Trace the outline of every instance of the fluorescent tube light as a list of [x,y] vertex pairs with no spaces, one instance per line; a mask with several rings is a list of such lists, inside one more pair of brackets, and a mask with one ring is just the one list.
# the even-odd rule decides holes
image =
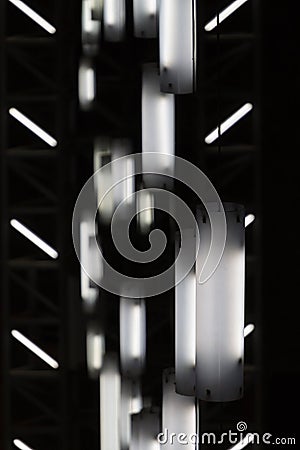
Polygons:
[[32,342],[21,333],[20,332],[16,330],[12,330],[11,332],[12,336],[41,359],[54,369],[57,369],[59,366],[58,362],[56,361],[51,357]]
[[9,114],[21,123],[27,128],[44,141],[52,147],[56,147],[57,145],[57,141],[51,136],[46,132],[27,117],[18,110],[15,108],[10,108],[9,110]]
[[220,136],[223,134],[240,120],[249,112],[253,109],[253,105],[251,103],[247,103],[244,105],[225,121],[218,127],[214,130],[205,138],[205,143],[210,144],[216,140]]
[[[219,14],[219,24],[221,23],[233,13],[247,1],[248,0],[237,0],[232,3]],[[218,26],[218,15],[211,20],[211,21],[206,24],[205,29],[207,31],[211,31]]]
[[55,27],[54,27],[48,22],[44,19],[21,0],[9,0],[10,2],[30,18],[46,31],[51,34],[54,34],[56,31]]
[[13,218],[10,222],[11,226],[21,233],[21,234],[33,243],[52,258],[57,259],[58,258],[58,254],[56,250],[55,250],[51,247],[35,234],[17,220]]
[[245,338],[251,334],[254,330],[255,329],[255,325],[253,324],[248,324],[244,329],[244,338]]
[[248,445],[252,443],[253,443],[254,439],[254,435],[250,433],[248,433],[245,438],[243,438],[240,442],[229,449],[230,450],[241,450],[245,448]]
[[247,227],[252,223],[253,223],[255,219],[255,215],[251,214],[250,214],[246,216],[245,219],[245,227]]

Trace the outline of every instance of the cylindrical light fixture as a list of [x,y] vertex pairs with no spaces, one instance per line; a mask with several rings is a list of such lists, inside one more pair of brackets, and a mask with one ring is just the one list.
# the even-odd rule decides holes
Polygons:
[[[190,272],[183,280],[183,271],[185,267],[185,262],[180,266],[178,262],[175,262],[175,356],[176,392],[183,395],[195,395],[195,370],[196,348],[196,276],[194,267]],[[175,247],[177,257],[180,247],[181,235],[184,234],[185,245],[189,246],[188,253],[196,256],[196,241],[195,230],[188,229],[176,234]]]
[[179,94],[191,93],[194,88],[195,57],[196,53],[195,48],[195,4],[194,0],[160,0],[159,21],[160,59],[160,68],[161,90],[164,92]]
[[122,40],[124,36],[125,30],[125,19],[126,15],[125,6],[125,0],[104,0],[103,5],[103,15],[104,33],[104,37],[106,41],[117,42]]
[[88,372],[91,378],[98,378],[103,363],[103,359],[105,352],[105,339],[104,334],[100,327],[89,323],[87,330],[86,337],[86,346],[87,366]]
[[[195,446],[190,438],[196,434],[196,410],[194,397],[180,395],[175,392],[175,373],[174,369],[166,369],[163,374],[163,395],[162,418],[162,432],[159,440],[166,450],[178,450],[182,449],[182,444],[180,440],[184,434],[186,437],[186,444],[183,446],[188,450],[195,450]],[[173,433],[174,439],[168,439]]]
[[142,38],[155,38],[157,34],[157,20],[158,6],[157,4],[158,0],[133,0],[134,26],[134,33],[135,37]]
[[[244,343],[244,288],[245,266],[244,225],[244,208],[240,205],[224,203],[227,225],[227,239],[223,255],[218,267],[210,278],[202,284],[199,283],[199,277],[209,250],[211,232],[217,232],[210,229],[210,224],[207,212],[202,209],[198,210],[197,217],[200,233],[200,248],[196,264],[197,282],[196,316],[197,320],[196,369],[196,393],[198,398],[209,401],[229,401],[239,399],[243,392],[243,365]],[[217,204],[208,205],[210,216],[222,214]]]
[[102,370],[100,376],[100,437],[101,449],[106,450],[121,450],[120,441],[120,428],[121,406],[121,379],[118,366],[118,359],[116,354],[105,354]]
[[154,222],[154,195],[148,190],[144,190],[142,189],[137,192],[137,221],[140,232],[144,234],[148,233],[150,229]]
[[160,445],[157,438],[160,430],[159,410],[152,408],[148,408],[150,409],[145,409],[139,414],[132,416],[132,437],[130,446],[130,450],[160,450]]
[[142,299],[133,299],[120,297],[120,350],[121,366],[123,374],[134,378],[138,377],[143,371],[145,362],[146,344],[146,316],[145,301]]
[[[157,187],[172,186],[172,179],[174,172],[174,160],[168,155],[174,155],[175,151],[175,102],[174,95],[161,93],[160,88],[158,71],[155,64],[146,64],[143,68],[142,107],[142,141],[143,163],[143,179],[145,187]],[[160,169],[164,169],[170,177],[165,177],[156,175],[144,174],[147,172],[159,173]],[[157,158],[147,158],[147,152],[152,152],[157,153]]]
[[79,104],[83,110],[87,110],[91,108],[95,99],[96,95],[96,83],[95,68],[93,62],[91,58],[82,58],[80,62],[78,78],[78,90]]

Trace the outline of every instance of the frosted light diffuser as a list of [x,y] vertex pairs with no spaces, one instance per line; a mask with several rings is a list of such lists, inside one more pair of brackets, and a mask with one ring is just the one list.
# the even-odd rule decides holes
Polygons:
[[134,26],[134,36],[141,38],[155,38],[157,34],[157,26],[158,6],[157,4],[158,0],[133,0]]
[[[244,329],[244,289],[245,279],[244,208],[239,205],[224,203],[227,225],[227,239],[223,255],[219,265],[211,277],[203,284],[197,282],[196,289],[197,298],[196,303],[197,336],[196,353],[196,396],[203,400],[225,402],[242,398],[243,388]],[[209,249],[211,232],[209,219],[206,211],[199,208],[197,216],[200,233],[200,248],[196,264],[197,281]],[[212,204],[208,206],[211,216],[221,214],[217,204]]]
[[253,105],[251,103],[247,103],[239,109],[218,127],[214,130],[205,138],[205,143],[210,144],[216,140],[223,134],[233,126],[239,121],[247,114],[253,109]]
[[[195,369],[196,347],[196,275],[194,269],[183,279],[183,273],[184,263],[180,266],[178,262],[175,262],[175,355],[176,392],[183,395],[195,395]],[[196,239],[194,229],[187,230],[181,230],[181,234],[185,234],[185,245],[189,247],[188,252],[196,256]],[[177,256],[180,246],[180,235],[178,232],[175,243]]]
[[81,108],[85,110],[89,109],[92,105],[96,95],[96,79],[94,66],[92,60],[87,58],[83,58],[80,63],[78,80],[79,92],[79,101]]
[[9,114],[13,117],[32,132],[45,142],[52,147],[56,147],[57,145],[57,141],[51,136],[46,132],[27,117],[17,109],[15,108],[10,108],[9,110]]
[[[169,436],[173,433],[177,436],[183,433],[187,436],[191,436],[196,434],[196,410],[194,397],[180,395],[175,392],[175,376],[174,369],[166,369],[163,374],[163,386],[162,421],[162,430],[168,430]],[[182,444],[175,438],[173,442],[169,439],[163,446],[166,450],[182,450]],[[183,447],[189,450],[195,450],[195,444],[189,442]]]
[[122,372],[126,375],[134,378],[140,375],[143,371],[145,362],[146,344],[146,316],[145,301],[142,299],[138,299],[120,298],[120,353]]
[[11,332],[12,336],[37,356],[54,369],[57,369],[59,366],[58,362],[56,361],[45,352],[27,338],[21,333],[20,332],[16,330],[12,330]]
[[193,92],[194,88],[195,54],[196,56],[195,45],[195,7],[194,0],[160,0],[159,19],[159,36],[160,58],[160,71],[161,91],[177,94],[184,94]]
[[211,31],[218,26],[218,22],[221,23],[226,19],[245,3],[246,3],[247,0],[237,0],[233,2],[227,7],[219,14],[219,21],[218,18],[218,16],[214,17],[211,21],[206,24],[205,29],[207,31]]
[[[161,93],[157,68],[154,64],[148,64],[143,67],[142,107],[142,141],[143,163],[143,179],[145,187],[157,187],[172,186],[172,182],[171,178],[174,173],[174,164],[168,155],[174,155],[175,151],[175,100],[174,95]],[[157,175],[146,175],[145,172],[158,172],[162,169],[166,170],[170,177],[165,177]],[[153,152],[158,154],[155,160],[147,158],[147,152]]]
[[10,2],[31,19],[35,22],[42,28],[50,34],[55,34],[56,30],[52,25],[38,14],[24,2],[20,0],[9,0]]
[[106,450],[121,450],[120,441],[120,423],[119,423],[121,415],[121,379],[118,366],[118,359],[116,354],[105,354],[103,365],[100,375],[100,441],[101,449]]
[[103,333],[99,329],[99,331],[92,329],[87,330],[86,342],[87,362],[87,366],[89,374],[93,377],[98,375],[103,363],[103,357],[105,353],[105,341]]
[[123,39],[125,32],[125,14],[126,16],[125,7],[125,0],[104,0],[103,7],[104,36],[106,41],[117,42]]
[[21,234],[29,240],[38,247],[45,253],[51,257],[51,258],[56,259],[58,258],[58,254],[56,250],[55,250],[51,247],[34,233],[25,226],[15,219],[12,219],[10,222],[11,226],[15,229]]

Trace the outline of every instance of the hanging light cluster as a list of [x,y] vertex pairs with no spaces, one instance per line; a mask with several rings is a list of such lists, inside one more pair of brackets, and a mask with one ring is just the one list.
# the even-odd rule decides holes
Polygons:
[[[87,356],[89,371],[100,376],[100,420],[101,450],[160,449],[158,435],[167,429],[169,433],[195,435],[197,431],[196,399],[219,402],[225,402],[240,399],[243,393],[245,254],[244,227],[252,222],[252,218],[245,221],[244,207],[236,204],[224,204],[224,211],[216,202],[197,209],[196,221],[200,234],[200,249],[197,254],[197,235],[193,228],[183,229],[175,236],[175,255],[178,255],[183,238],[195,263],[188,274],[184,275],[185,261],[175,261],[175,369],[165,369],[162,380],[162,412],[158,410],[142,398],[141,379],[145,369],[146,355],[146,302],[144,298],[130,298],[125,295],[119,297],[120,356],[105,351],[105,341],[102,329],[90,329],[87,335],[88,349]],[[109,227],[116,209],[123,203],[126,217],[136,210],[138,230],[142,234],[148,234],[155,221],[155,197],[150,189],[156,188],[173,190],[175,169],[173,157],[175,153],[175,95],[192,93],[195,88],[196,49],[195,44],[195,0],[133,0],[134,37],[141,38],[159,38],[159,63],[142,64],[141,121],[142,165],[142,181],[136,179],[134,160],[121,158],[132,154],[133,146],[128,139],[100,137],[94,141],[94,194],[99,223]],[[121,42],[125,35],[125,0],[83,0],[83,47],[85,56],[82,60],[79,72],[79,98],[82,109],[88,109],[96,97],[96,77],[90,57],[99,42],[100,24],[103,20],[104,39],[111,42]],[[81,257],[93,279],[102,276],[103,267],[90,238],[95,231],[95,218],[86,214],[80,225],[80,244]],[[215,270],[205,282],[201,282],[201,273],[211,250],[212,232],[211,222],[225,211],[227,234],[223,255]],[[86,305],[93,305],[101,294],[82,267],[81,272],[81,296]],[[180,444],[165,443],[166,448],[182,448]],[[195,443],[189,443],[186,448],[195,449]],[[148,159],[147,155],[155,153],[157,158]],[[167,177],[158,174],[163,170]]]

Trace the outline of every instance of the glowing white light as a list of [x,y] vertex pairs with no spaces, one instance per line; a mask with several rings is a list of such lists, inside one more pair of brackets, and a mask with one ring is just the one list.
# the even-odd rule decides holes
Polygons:
[[56,370],[59,366],[58,362],[56,361],[46,353],[33,343],[21,333],[20,332],[16,330],[12,330],[11,332],[12,336],[40,358],[50,366]]
[[[82,41],[84,53],[90,55],[96,55],[98,48],[100,39],[101,23],[100,21],[102,4],[94,5],[91,0],[82,0]],[[97,5],[97,9],[94,12],[93,8]]]
[[10,108],[9,110],[9,114],[21,123],[32,132],[52,147],[56,147],[57,145],[57,141],[51,136],[32,121],[18,110],[15,108]]
[[255,215],[251,214],[250,214],[246,216],[245,219],[245,227],[247,227],[252,223],[253,223],[255,219]]
[[107,354],[105,355],[102,370],[100,374],[100,425],[101,449],[110,450],[120,450],[120,430],[119,423],[121,411],[121,379],[118,368],[118,359],[116,355]]
[[104,0],[103,7],[104,37],[108,41],[116,42],[122,40],[124,35],[125,29],[125,0]]
[[142,233],[147,233],[154,221],[154,197],[152,193],[146,190],[139,190],[137,197],[138,202],[138,206],[137,210],[138,214],[137,216],[138,224]]
[[133,0],[134,24],[134,33],[136,37],[145,38],[152,38],[156,37],[157,31],[157,0]]
[[143,401],[141,389],[141,384],[139,380],[134,380],[133,382],[132,380],[131,404],[131,408],[130,413],[132,414],[136,414],[140,413],[143,408]]
[[57,260],[58,256],[58,253],[51,247],[35,234],[17,220],[13,218],[10,222],[11,226],[18,231],[25,237],[33,243],[52,258]]
[[[196,332],[197,336],[196,353],[196,394],[198,398],[208,401],[232,401],[241,398],[243,391],[244,324],[244,287],[245,279],[244,210],[242,206],[233,204],[225,203],[224,208],[226,216],[227,228],[226,244],[222,258],[214,273],[206,282],[201,284],[197,281],[196,290]],[[210,215],[200,208],[197,214],[201,242],[196,263],[196,275],[198,280],[210,247],[211,230],[209,216],[213,219],[221,214],[219,205],[213,203],[206,205]]]
[[21,450],[33,450],[33,449],[25,444],[25,443],[18,439],[14,439],[13,442],[13,444]]
[[[174,160],[168,155],[174,155],[175,151],[175,96],[171,94],[167,94],[161,93],[157,68],[154,64],[146,64],[143,69],[142,108],[142,132],[143,172],[148,174],[143,176],[144,185],[147,187],[165,187],[165,184],[172,189],[172,179],[174,172]],[[161,177],[152,174],[159,173],[162,169],[167,171],[170,177]],[[152,158],[147,158],[147,152],[157,153],[157,157],[154,162]]]
[[83,109],[88,109],[91,105],[95,98],[96,94],[96,80],[94,67],[92,65],[92,60],[84,59],[81,63],[79,69],[78,86],[79,84],[79,100],[80,104]]
[[[245,3],[246,3],[247,0],[236,0],[223,10],[219,15],[219,23],[221,23],[232,14]],[[211,21],[206,24],[205,29],[206,31],[210,31],[217,27],[218,23],[218,18],[216,15]]]
[[248,433],[240,442],[229,449],[230,450],[241,450],[245,448],[248,445],[254,442],[254,436],[252,433]]
[[[196,276],[193,268],[185,278],[183,272],[187,266],[186,261],[182,261],[181,266],[176,260],[175,265],[175,358],[176,392],[183,395],[194,395],[195,391],[195,369],[196,347]],[[176,234],[176,258],[179,252],[181,238],[185,242],[183,244],[187,251],[187,254],[196,256],[196,242],[195,231],[191,229],[181,230],[181,236]]]
[[104,336],[100,332],[96,333],[96,332],[88,329],[86,341],[87,349],[87,364],[89,372],[92,375],[100,370],[102,366],[103,362],[103,356],[105,352],[105,343]]
[[143,371],[145,359],[146,326],[145,305],[144,300],[131,299],[127,298],[120,298],[120,352],[122,369],[125,374],[135,377],[140,375]]
[[220,136],[223,134],[240,120],[248,113],[253,109],[253,105],[251,103],[247,103],[238,110],[218,127],[214,130],[205,138],[205,143],[210,144],[216,140]]
[[251,334],[254,330],[255,329],[255,325],[253,324],[248,324],[244,329],[244,338],[245,338]]
[[160,0],[159,21],[160,69],[161,91],[166,92],[180,94],[189,93],[193,91],[194,83],[195,59],[195,7],[194,0]]
[[38,14],[22,1],[20,0],[9,0],[10,2],[30,18],[46,31],[51,34],[54,34],[57,30],[48,22]]

